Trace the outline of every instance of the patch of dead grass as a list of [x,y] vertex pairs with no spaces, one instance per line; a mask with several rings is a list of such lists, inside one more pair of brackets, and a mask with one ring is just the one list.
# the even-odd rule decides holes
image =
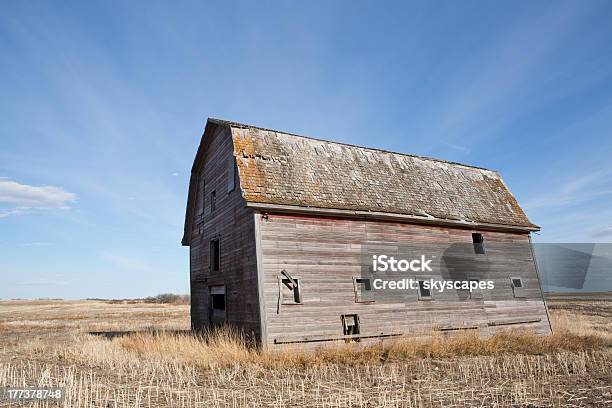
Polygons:
[[245,364],[271,368],[301,367],[332,364],[351,366],[405,361],[417,359],[451,359],[467,357],[509,355],[543,355],[564,352],[578,352],[603,349],[609,344],[605,338],[590,333],[584,334],[575,333],[563,328],[548,336],[541,336],[525,331],[504,332],[488,337],[481,336],[477,333],[462,333],[445,339],[435,334],[426,339],[402,338],[390,343],[353,343],[335,342],[313,350],[296,345],[270,350],[264,350],[251,346],[239,332],[228,326],[199,335],[158,331],[140,332],[109,340],[96,336],[80,336],[64,353],[82,362],[93,362],[107,367],[132,366],[137,363],[167,365],[192,365],[207,369]]
[[[99,302],[51,302],[39,305],[0,303],[0,344],[0,386],[27,385],[66,386],[67,394],[64,406],[169,407],[311,406],[336,408],[347,407],[500,406],[565,406],[570,405],[601,406],[609,402],[612,389],[611,321],[605,305],[598,305],[597,314],[583,315],[576,308],[551,310],[554,332],[553,336],[540,336],[518,331],[484,337],[472,332],[445,338],[439,334],[427,339],[403,338],[383,343],[333,343],[317,350],[296,345],[266,352],[252,346],[237,331],[227,328],[197,335],[179,331],[188,329],[188,308],[181,306],[106,304]],[[118,330],[138,332],[117,337],[103,337]],[[87,334],[94,327],[102,333],[98,335]]]

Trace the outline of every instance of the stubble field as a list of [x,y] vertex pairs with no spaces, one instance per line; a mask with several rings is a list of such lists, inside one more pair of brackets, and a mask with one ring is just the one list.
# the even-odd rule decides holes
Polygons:
[[314,353],[295,349],[272,353],[253,349],[231,330],[223,330],[203,336],[189,334],[189,307],[185,305],[94,301],[0,301],[0,386],[57,386],[66,388],[65,407],[303,407],[461,407],[472,406],[519,407],[612,406],[612,302],[570,299],[552,301],[550,305],[555,335],[543,338],[524,333],[512,333],[481,340],[476,334],[460,335],[450,339],[435,338],[425,341],[405,339],[392,344],[343,344]]

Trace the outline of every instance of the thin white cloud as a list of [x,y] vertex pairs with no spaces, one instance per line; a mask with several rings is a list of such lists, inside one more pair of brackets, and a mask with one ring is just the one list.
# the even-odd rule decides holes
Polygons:
[[59,187],[51,186],[35,186],[19,183],[12,180],[2,179],[0,182],[0,203],[5,203],[27,208],[69,208],[67,203],[75,202],[77,198],[76,194],[68,192]]
[[465,154],[469,154],[471,152],[471,148],[461,145],[444,141],[442,141],[441,144],[449,148],[460,152]]
[[581,203],[612,194],[612,189],[609,183],[609,178],[612,173],[611,169],[604,169],[596,171],[568,180],[556,189],[552,189],[544,194],[533,198],[525,203],[525,208],[532,210],[532,209],[564,206]]
[[30,280],[17,282],[16,285],[23,286],[65,286],[69,283],[66,281],[57,280],[44,278],[35,278]]
[[117,254],[107,253],[102,253],[101,256],[104,261],[111,265],[120,270],[135,271],[148,271],[152,269],[150,265],[143,261],[134,257]]
[[22,214],[41,209],[66,209],[70,208],[69,204],[74,203],[77,199],[77,195],[66,191],[60,187],[50,186],[36,186],[20,183],[7,178],[0,178],[0,204],[8,205],[10,208],[0,209],[0,218],[4,218],[13,215]]
[[563,46],[563,42],[583,20],[590,9],[577,2],[571,2],[555,8],[543,15],[538,14],[524,20],[512,30],[507,31],[504,37],[491,39],[485,42],[484,52],[463,58],[462,65],[455,70],[456,75],[448,85],[448,91],[441,103],[433,106],[429,114],[423,114],[424,128],[431,134],[456,137],[448,141],[468,140],[473,146],[477,140],[489,137],[524,112],[527,103],[534,103],[547,96],[539,91],[546,77],[542,77],[542,72],[554,51]]
[[0,210],[0,218],[4,218],[9,216],[14,215],[22,214],[28,212],[26,209],[18,208],[14,208],[12,209],[4,210]]
[[70,281],[69,277],[64,274],[58,273],[53,273],[49,274],[41,275],[36,275],[29,277],[25,280],[15,282],[16,285],[23,286],[64,286],[69,285]]
[[48,242],[29,242],[21,244],[21,246],[26,247],[42,247],[49,246],[52,244]]
[[609,226],[604,228],[596,230],[591,233],[591,237],[596,238],[601,238],[612,237],[612,226]]

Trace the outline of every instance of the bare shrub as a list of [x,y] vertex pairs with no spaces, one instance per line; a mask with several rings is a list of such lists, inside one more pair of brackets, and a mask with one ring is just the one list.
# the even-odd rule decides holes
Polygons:
[[167,293],[159,294],[155,296],[143,298],[143,302],[148,303],[171,304],[190,304],[190,295],[186,295]]

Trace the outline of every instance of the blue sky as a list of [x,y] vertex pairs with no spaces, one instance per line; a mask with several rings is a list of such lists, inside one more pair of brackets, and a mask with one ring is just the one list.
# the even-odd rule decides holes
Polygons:
[[0,251],[0,298],[35,297],[130,297],[188,291],[188,249],[180,246],[190,167],[208,115],[322,138],[452,160],[498,170],[530,217],[543,228],[538,242],[609,242],[612,238],[612,7],[611,1],[439,2],[291,2],[87,2],[5,1],[0,16]]

